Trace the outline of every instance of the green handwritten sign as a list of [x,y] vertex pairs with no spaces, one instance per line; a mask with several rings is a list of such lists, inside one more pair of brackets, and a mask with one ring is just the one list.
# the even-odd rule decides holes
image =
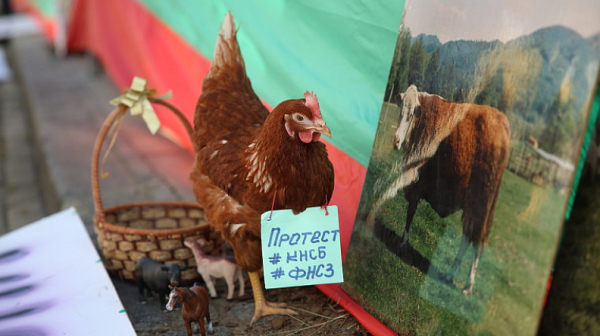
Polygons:
[[265,286],[267,289],[343,282],[338,212],[337,206],[328,206],[326,210],[319,207],[308,208],[303,212],[295,216],[291,210],[281,210],[264,212],[261,217],[261,231]]

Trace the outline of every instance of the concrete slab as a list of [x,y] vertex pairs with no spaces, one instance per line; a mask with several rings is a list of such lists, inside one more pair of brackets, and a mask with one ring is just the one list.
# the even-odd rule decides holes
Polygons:
[[10,15],[0,16],[0,39],[12,38],[17,36],[28,35],[34,34],[40,32],[37,24],[33,18],[25,14],[19,14],[15,13]]
[[[56,189],[56,199],[61,209],[75,205],[92,236],[92,219],[94,212],[90,176],[92,150],[99,129],[112,108],[108,101],[121,93],[106,76],[95,73],[92,60],[85,56],[70,56],[64,59],[54,57],[41,37],[21,37],[13,41],[12,48],[18,60],[18,70],[28,96],[41,152],[44,156],[48,171]],[[194,201],[188,176],[192,164],[193,154],[159,135],[153,137],[140,119],[127,115],[115,145],[107,159],[105,168],[110,173],[110,177],[101,181],[102,198],[106,206],[146,201]]]
[[0,85],[0,234],[13,230],[47,215],[43,204],[37,176],[37,163],[34,158],[35,154],[33,150],[33,135],[24,98],[16,78],[13,77]]

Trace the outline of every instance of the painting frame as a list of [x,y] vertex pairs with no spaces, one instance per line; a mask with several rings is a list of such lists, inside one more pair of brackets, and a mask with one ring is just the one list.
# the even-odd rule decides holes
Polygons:
[[[582,1],[585,5],[562,10],[558,2],[550,2],[539,15],[551,15],[556,21],[553,25],[541,20],[537,28],[497,29],[488,38],[471,36],[472,25],[462,27],[451,15],[448,19],[428,1],[420,2],[407,0],[367,174],[345,265],[343,288],[372,314],[398,333],[416,335],[535,335],[560,236],[589,115],[590,105],[596,89],[600,59],[600,24],[584,21],[573,23],[565,11],[580,11],[587,6],[592,13],[600,13],[600,6]],[[509,138],[501,141],[509,147],[503,160],[482,159],[481,148],[468,154],[464,147],[465,138],[480,142],[503,122],[484,122],[470,115],[484,108],[478,115],[502,114],[509,124]],[[450,110],[453,116],[462,113],[457,122],[445,119],[429,126],[431,132],[406,126],[424,114]],[[478,199],[485,197],[468,184],[494,183],[498,170],[501,176],[493,206],[484,206]],[[481,177],[457,182],[450,171],[459,170],[455,165],[472,160],[469,174]],[[498,4],[517,18],[530,13],[509,1]],[[440,33],[444,27],[455,30],[455,36],[427,33],[423,27],[437,21]],[[407,104],[405,99],[413,85],[418,93],[419,112],[415,115],[414,102]],[[461,8],[459,1],[450,1],[445,8],[455,5],[453,13],[467,14],[474,9]],[[423,184],[414,205],[410,200],[416,192],[406,191],[418,183]],[[485,131],[465,136],[468,123]],[[490,216],[490,211],[478,211],[491,207],[491,220],[487,225],[475,224]],[[486,143],[493,151],[502,151],[502,145]],[[483,238],[474,239],[473,226]],[[479,258],[475,242],[484,249]],[[465,187],[466,192],[450,192]],[[481,25],[487,24],[481,20],[472,20]],[[583,36],[591,28],[594,34]],[[410,142],[397,145],[399,139]],[[437,140],[431,134],[441,134]]]

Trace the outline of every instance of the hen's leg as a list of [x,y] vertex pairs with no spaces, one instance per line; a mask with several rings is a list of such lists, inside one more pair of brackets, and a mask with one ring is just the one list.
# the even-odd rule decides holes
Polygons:
[[265,300],[263,291],[262,286],[258,272],[248,272],[249,278],[252,286],[255,303],[255,312],[252,320],[250,324],[252,324],[257,321],[262,317],[268,315],[296,315],[297,313],[289,308],[285,308],[285,304],[281,303],[272,303]]

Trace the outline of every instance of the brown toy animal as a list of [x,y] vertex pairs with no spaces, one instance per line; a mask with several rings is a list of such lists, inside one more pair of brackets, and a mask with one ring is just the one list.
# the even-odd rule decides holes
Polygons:
[[207,290],[203,287],[195,284],[191,289],[186,287],[168,286],[171,291],[169,295],[169,300],[166,306],[167,310],[172,311],[177,304],[183,303],[182,316],[186,326],[188,336],[192,336],[192,331],[191,322],[198,322],[201,335],[205,336],[204,317],[207,319],[209,333],[214,333],[209,311],[209,298]]

